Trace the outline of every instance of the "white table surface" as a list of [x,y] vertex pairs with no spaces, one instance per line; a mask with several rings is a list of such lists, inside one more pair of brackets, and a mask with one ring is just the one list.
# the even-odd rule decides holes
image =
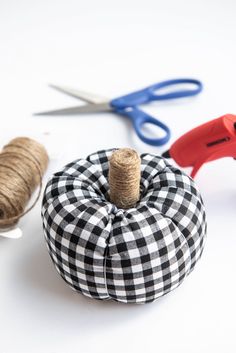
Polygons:
[[[138,140],[128,120],[109,113],[91,116],[57,117],[33,117],[32,112],[76,104],[77,100],[65,96],[47,87],[50,82],[78,87],[113,97],[167,78],[186,76],[193,76],[204,81],[204,92],[196,98],[177,102],[155,103],[144,109],[167,123],[172,129],[172,142],[183,133],[195,126],[227,113],[236,113],[236,46],[236,3],[232,0],[165,1],[157,0],[82,1],[38,0],[1,0],[0,5],[0,114],[1,118],[0,139],[1,147],[13,137],[24,135],[35,138],[44,143],[50,154],[51,162],[45,178],[68,162],[78,157],[85,157],[90,153],[103,148],[130,146],[140,152],[149,152],[159,154],[170,146],[159,148],[148,146]],[[96,353],[113,352],[178,352],[185,353],[234,352],[236,348],[235,328],[236,304],[236,186],[235,182],[236,164],[232,158],[226,158],[206,165],[201,169],[196,179],[205,201],[208,221],[208,237],[202,258],[193,272],[178,289],[152,304],[139,306],[89,300],[71,290],[56,273],[47,252],[43,236],[40,214],[40,203],[19,222],[24,234],[20,240],[0,239],[0,353],[39,352],[54,353],[67,352]]]

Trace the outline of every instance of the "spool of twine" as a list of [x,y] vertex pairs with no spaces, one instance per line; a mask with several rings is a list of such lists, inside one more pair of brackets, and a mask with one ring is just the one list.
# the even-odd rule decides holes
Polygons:
[[118,208],[122,208],[127,209],[135,206],[140,197],[140,184],[141,170],[140,172],[141,161],[139,156],[135,150],[128,148],[123,148],[115,151],[110,158],[109,173],[110,197],[110,201],[115,204]]
[[[42,177],[48,165],[48,156],[44,147],[36,141],[26,137],[20,137],[14,139],[4,146],[0,154],[0,228],[10,228],[17,223],[19,219],[33,208],[39,198],[42,187]],[[24,210],[33,192],[38,185],[40,187],[38,195],[32,205],[26,210]]]

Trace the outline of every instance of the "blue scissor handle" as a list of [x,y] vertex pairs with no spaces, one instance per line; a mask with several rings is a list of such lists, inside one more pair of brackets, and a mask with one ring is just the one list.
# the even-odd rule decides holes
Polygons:
[[[158,120],[152,117],[136,107],[128,107],[130,108],[116,110],[118,111],[117,112],[130,118],[131,119],[135,130],[140,139],[144,142],[150,145],[159,146],[160,146],[168,142],[170,138],[170,129],[165,124]],[[163,130],[165,131],[165,136],[161,137],[162,138],[150,138],[145,136],[142,131],[142,126],[147,123],[149,123],[157,126]]]
[[[160,100],[164,100],[173,99],[192,96],[196,95],[201,92],[203,87],[201,82],[199,80],[187,78],[182,78],[178,79],[174,79],[160,82],[146,88],[123,96],[112,100],[110,103],[113,108],[118,109],[122,109],[128,107],[135,106],[146,103],[151,101]],[[190,89],[181,90],[173,91],[168,93],[158,94],[158,90],[179,84],[191,84],[196,86],[196,88]]]

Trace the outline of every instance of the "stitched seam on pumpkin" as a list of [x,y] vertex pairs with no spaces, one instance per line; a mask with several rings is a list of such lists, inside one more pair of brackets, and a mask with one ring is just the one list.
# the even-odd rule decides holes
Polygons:
[[110,298],[110,296],[108,292],[107,281],[106,268],[107,270],[107,261],[108,247],[108,243],[105,249],[104,256],[104,273],[103,271],[104,277],[105,287],[109,300]]
[[[191,264],[190,268],[192,267],[192,263],[190,247],[186,238],[179,228],[178,225],[178,223],[172,218],[171,218],[158,209],[159,213],[160,211],[160,213],[163,217],[164,218],[170,220],[170,221],[179,232],[180,236],[182,239],[184,244],[187,245],[188,253],[189,251]],[[158,208],[156,208],[152,206],[156,211],[157,209]],[[189,269],[188,273],[188,275],[190,271]]]

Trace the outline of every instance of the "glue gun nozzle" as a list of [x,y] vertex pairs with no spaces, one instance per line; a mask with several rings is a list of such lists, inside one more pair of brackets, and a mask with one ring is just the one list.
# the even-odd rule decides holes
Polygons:
[[165,151],[163,154],[162,152],[162,157],[167,158],[171,158],[169,150]]

